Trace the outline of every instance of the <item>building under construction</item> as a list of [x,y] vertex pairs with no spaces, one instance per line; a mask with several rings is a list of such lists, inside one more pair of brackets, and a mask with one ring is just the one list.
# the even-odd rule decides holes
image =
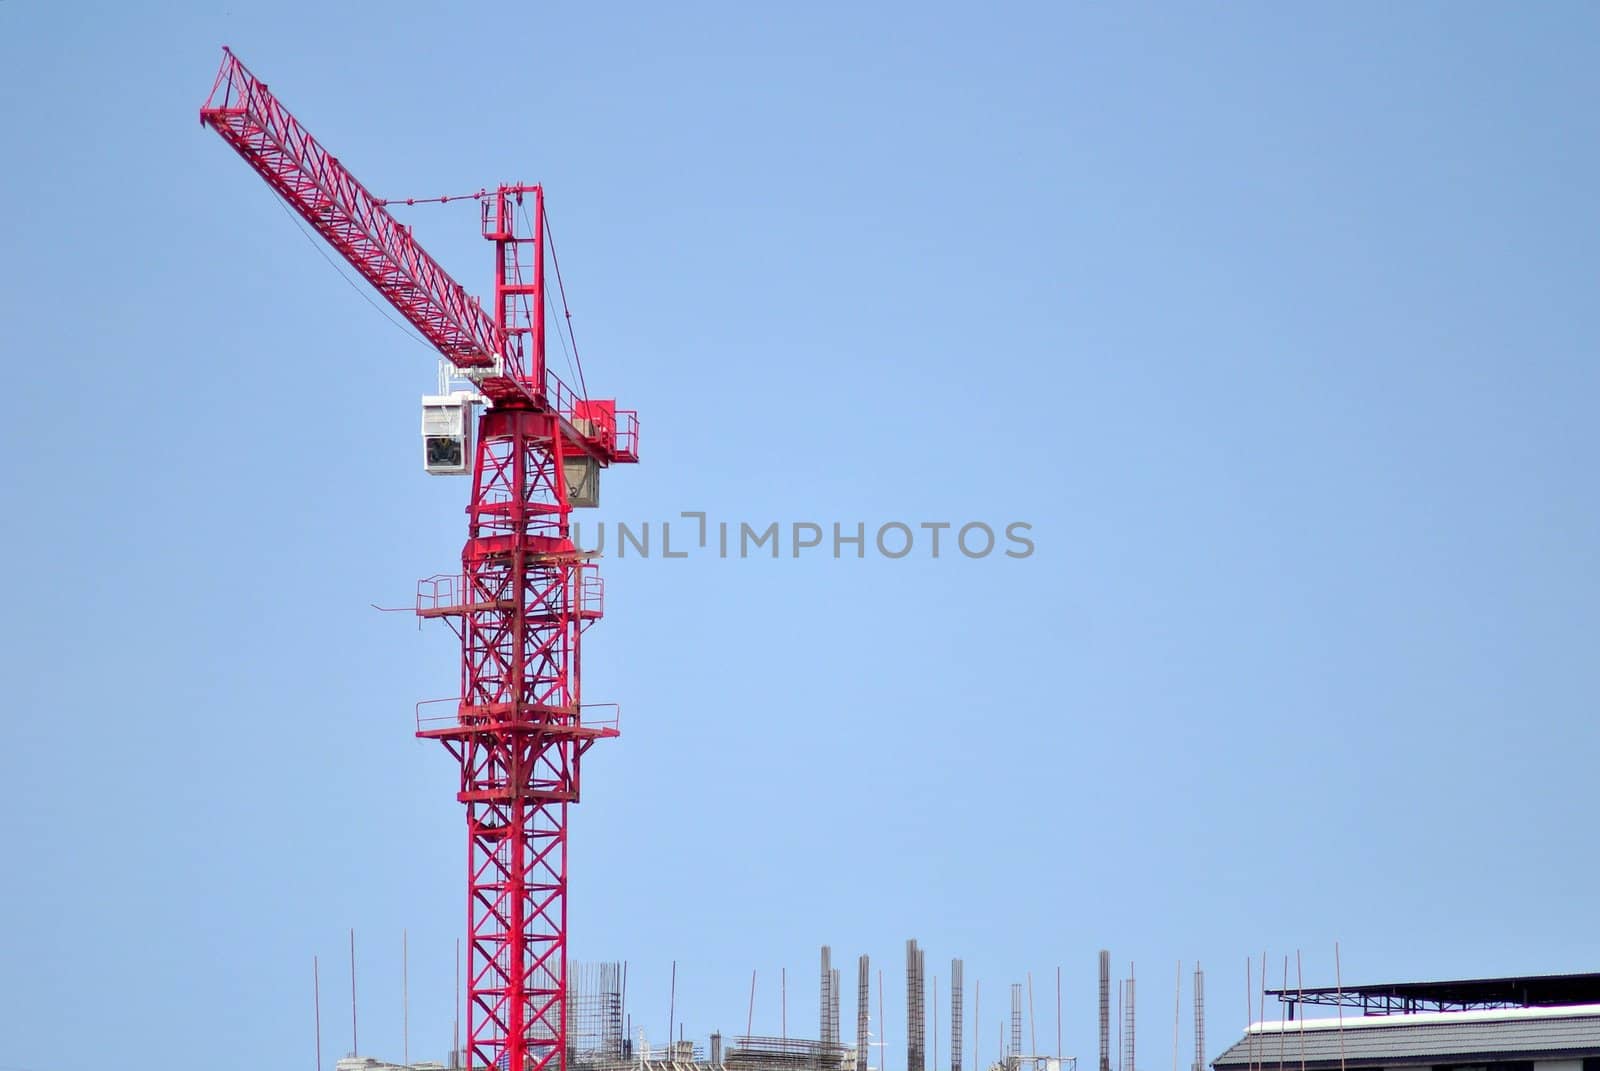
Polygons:
[[[1204,974],[1196,964],[1191,977],[1193,1043],[1191,1071],[1600,1071],[1600,973],[1288,988],[1257,990],[1261,1017],[1214,1060],[1207,1060]],[[626,966],[618,963],[572,965],[567,995],[569,1047],[563,1062],[575,1071],[886,1071],[883,974],[873,977],[867,955],[857,958],[856,1036],[847,1043],[842,1034],[843,986],[830,947],[820,951],[817,1037],[807,1037],[711,1034],[703,1045],[682,1036],[653,1046],[642,1029],[633,1030],[628,1010]],[[1057,975],[1054,1042],[1040,1046],[1033,979],[1007,985],[1001,1003],[1006,1013],[985,1054],[981,982],[967,988],[962,959],[951,960],[944,1005],[920,944],[912,939],[905,944],[904,1071],[1077,1071],[1077,1059],[1062,1054],[1060,981]],[[1138,990],[1132,963],[1125,978],[1113,978],[1109,952],[1098,956],[1098,1071],[1138,1071]],[[353,1056],[339,1061],[336,1071],[433,1071],[470,1065],[459,1051],[446,1063],[395,1065]],[[1181,964],[1170,1007],[1173,1066],[1181,1066],[1179,1019],[1183,1001]],[[939,1046],[940,1008],[948,1008],[944,1047]],[[1265,1017],[1268,996],[1280,1009],[1277,1022]],[[1335,1012],[1311,1019],[1305,1012],[1321,1006]],[[965,1014],[969,995],[974,1012],[969,1029]]]
[[[884,972],[873,975],[868,955],[857,957],[854,1037],[847,1039],[843,1031],[844,987],[830,946],[820,948],[817,1036],[741,1034],[710,1033],[703,1042],[680,1035],[663,1043],[651,1041],[647,1028],[633,1022],[628,1006],[627,964],[614,962],[569,964],[565,1004],[567,1009],[565,1066],[572,1071],[884,1071]],[[980,1021],[983,991],[981,981],[968,990],[962,958],[952,958],[941,1004],[937,980],[927,974],[925,952],[915,939],[905,944],[906,986],[904,1033],[906,1071],[1076,1071],[1077,1059],[1060,1054],[1060,975],[1057,971],[1053,1042],[1038,1047],[1031,982],[1009,984],[1001,1002],[1008,1018],[987,1040]],[[336,1071],[432,1071],[481,1066],[463,1048],[453,1048],[444,1062],[391,1063],[351,1053],[337,1062]],[[969,1031],[966,1012],[969,1005],[974,1011]],[[753,1020],[754,982],[752,978],[751,1016]],[[993,1055],[983,1056],[986,1043]]]
[[671,1040],[665,1045],[651,1045],[644,1029],[630,1033],[625,1005],[626,970],[620,963],[572,964],[567,998],[569,1011],[567,1067],[587,1071],[777,1071],[857,1071],[856,1048],[838,1042],[837,971],[828,967],[829,949],[823,949],[824,979],[819,1039],[738,1035],[726,1040],[719,1032],[711,1034],[705,1045],[686,1039]]
[[[882,1002],[880,990],[877,1016],[873,1015],[870,960],[866,955],[858,957],[855,1036],[848,1044],[842,1033],[843,993],[840,970],[832,965],[832,949],[824,945],[820,957],[818,1037],[711,1034],[705,1046],[681,1038],[659,1046],[650,1044],[644,1031],[630,1032],[625,1002],[625,971],[620,964],[576,965],[567,998],[573,1017],[569,1027],[568,1067],[582,1071],[879,1071],[882,1062],[873,1063],[872,1048],[882,1045]],[[947,1061],[941,1060],[937,1044],[929,1051],[929,1022],[939,1023],[937,1007],[930,1010],[930,985],[924,950],[913,940],[906,942],[906,1071],[963,1071],[966,997],[962,959],[952,960],[947,989],[949,1004]],[[1036,1055],[1024,1049],[1023,984],[1010,985],[1009,1022],[1000,1039],[1003,1049],[986,1067],[992,1071],[1070,1071],[1076,1060],[1058,1055]]]

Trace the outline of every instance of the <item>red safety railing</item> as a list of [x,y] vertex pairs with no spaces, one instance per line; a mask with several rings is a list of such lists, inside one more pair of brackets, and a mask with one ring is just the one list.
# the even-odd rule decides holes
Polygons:
[[[447,697],[419,701],[414,708],[416,730],[419,734],[454,727],[461,724],[461,697]],[[620,735],[620,705],[616,703],[583,704],[580,710],[578,727],[607,736]]]
[[600,574],[598,564],[587,563],[580,566],[578,578],[577,606],[580,617],[597,618],[604,616],[604,606],[605,584]]
[[[466,579],[463,574],[439,574],[418,580],[417,587],[415,613],[427,616],[438,616],[465,611]],[[596,563],[581,563],[577,569],[575,606],[579,615],[586,618],[598,618],[604,615],[605,582]]]
[[440,574],[417,581],[416,612],[420,614],[460,608],[463,604],[465,591],[465,578],[460,574]]

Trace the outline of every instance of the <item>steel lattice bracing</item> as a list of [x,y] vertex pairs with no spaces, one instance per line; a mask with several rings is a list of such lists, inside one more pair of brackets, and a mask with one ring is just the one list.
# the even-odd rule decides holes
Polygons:
[[436,348],[459,367],[486,367],[503,348],[503,335],[497,335],[493,319],[444,270],[340,162],[329,154],[230,51],[226,55],[211,95],[201,113],[202,122],[212,127],[332,246],[368,280]]
[[[575,431],[572,417],[591,412],[582,401],[568,411],[510,396],[481,415],[467,538],[463,551],[459,603],[418,610],[455,621],[462,647],[461,698],[453,724],[418,732],[442,740],[461,765],[459,797],[468,809],[468,1066],[533,1071],[564,1067],[568,1048],[566,1013],[568,805],[579,801],[581,757],[596,739],[617,736],[616,722],[583,723],[579,651],[583,631],[601,615],[602,591],[596,567],[577,551],[570,536],[571,498],[565,462],[614,440]],[[512,353],[525,353],[537,380],[544,380],[543,195],[539,187],[502,187],[485,212],[485,234],[496,243],[496,326]],[[515,209],[526,196],[532,205],[519,229]]]
[[578,665],[582,630],[600,615],[598,576],[571,543],[569,498],[563,462],[569,449],[559,413],[496,406],[481,416],[468,537],[462,556],[462,604],[440,609],[458,618],[462,650],[462,697],[454,725],[420,732],[443,740],[461,765],[460,798],[468,808],[468,1065],[529,1071],[565,1066],[566,916],[568,805],[579,800],[581,756],[596,739],[617,735],[616,724],[584,725]]
[[596,739],[618,735],[615,723],[583,723],[578,648],[584,627],[600,616],[598,578],[572,545],[562,462],[566,452],[558,415],[533,410],[494,408],[481,417],[469,532],[462,556],[462,602],[425,609],[425,615],[453,617],[462,642],[462,696],[455,719],[444,727],[420,729],[419,735],[441,739],[460,764],[459,798],[468,808],[468,1059],[472,1067],[537,1069],[565,1066],[567,807],[579,799],[581,757]]

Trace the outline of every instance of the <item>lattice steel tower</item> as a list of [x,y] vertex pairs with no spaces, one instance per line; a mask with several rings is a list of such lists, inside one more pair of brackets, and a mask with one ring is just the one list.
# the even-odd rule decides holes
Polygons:
[[424,399],[424,465],[430,473],[471,473],[468,531],[459,571],[420,584],[417,613],[448,622],[461,641],[460,697],[435,717],[418,716],[417,736],[441,741],[459,765],[458,799],[467,811],[467,1062],[470,1067],[527,1071],[566,1066],[567,808],[579,800],[581,758],[596,740],[619,735],[614,706],[605,718],[585,720],[580,674],[580,637],[601,614],[603,590],[594,565],[573,544],[569,519],[574,506],[596,504],[599,470],[638,459],[638,416],[570,388],[549,371],[546,360],[546,261],[554,265],[541,186],[517,184],[477,193],[482,235],[496,247],[493,312],[457,284],[373,195],[308,133],[228,50],[200,118],[232,147],[445,358],[440,394]]

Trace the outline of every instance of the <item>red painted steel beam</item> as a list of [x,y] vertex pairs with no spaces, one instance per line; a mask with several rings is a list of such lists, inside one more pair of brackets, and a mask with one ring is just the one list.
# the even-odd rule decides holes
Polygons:
[[381,203],[289,113],[231,51],[227,49],[212,93],[199,113],[202,123],[212,128],[252,166],[299,214],[451,362],[461,369],[488,368],[505,349],[505,337],[492,316],[425,251]]

